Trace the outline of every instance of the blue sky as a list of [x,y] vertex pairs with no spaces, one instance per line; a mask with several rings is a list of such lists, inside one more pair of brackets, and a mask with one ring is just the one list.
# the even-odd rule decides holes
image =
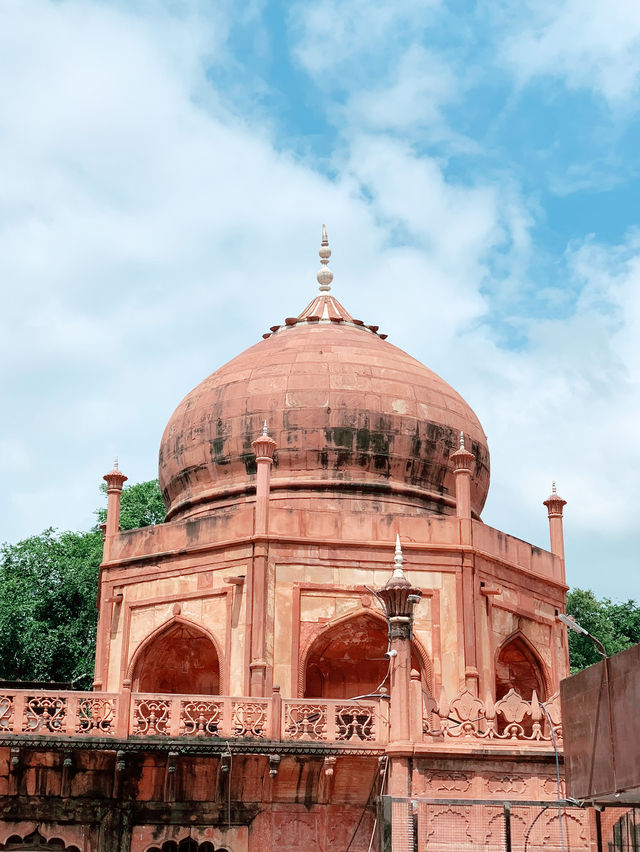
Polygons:
[[483,2],[328,0],[265,3],[6,0],[0,7],[0,273],[4,296],[0,322],[2,429],[0,436],[0,539],[13,541],[47,527],[86,528],[100,499],[96,487],[116,453],[132,482],[154,477],[161,432],[177,402],[203,377],[259,338],[269,326],[301,310],[314,293],[320,225],[326,221],[333,251],[334,292],[351,312],[381,326],[391,340],[433,368],[462,393],[485,425],[492,455],[492,483],[485,522],[545,547],[548,537],[543,506],[553,478],[565,498],[568,581],[617,598],[640,597],[637,545],[640,451],[640,277],[639,168],[640,6],[633,0],[498,0]]

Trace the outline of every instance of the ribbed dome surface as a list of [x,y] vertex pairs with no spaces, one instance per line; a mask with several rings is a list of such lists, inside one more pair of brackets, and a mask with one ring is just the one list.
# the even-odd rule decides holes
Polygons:
[[277,443],[271,490],[306,487],[322,491],[336,487],[371,493],[407,495],[435,511],[451,512],[454,481],[449,456],[457,447],[460,430],[465,432],[466,444],[477,460],[472,485],[472,510],[481,513],[489,487],[489,454],[485,434],[471,407],[445,382],[422,364],[375,333],[376,328],[358,325],[332,296],[320,296],[300,315],[214,372],[184,398],[169,421],[160,446],[159,478],[170,519],[213,510],[217,501],[252,491],[255,478],[255,459],[251,445],[267,420],[269,433]]

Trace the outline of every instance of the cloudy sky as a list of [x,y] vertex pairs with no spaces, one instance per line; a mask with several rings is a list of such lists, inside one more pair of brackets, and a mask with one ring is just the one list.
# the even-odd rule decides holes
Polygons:
[[638,557],[640,378],[640,5],[634,0],[316,0],[310,2],[195,0],[3,0],[0,6],[0,324],[2,427],[0,434],[0,540],[15,541],[48,527],[87,529],[101,500],[97,487],[116,454],[132,482],[155,477],[160,436],[173,409],[188,390],[286,316],[299,312],[314,294],[320,224],[326,221],[333,251],[334,292],[351,312],[389,333],[389,339],[432,367],[463,394],[481,418],[492,451],[492,484],[484,521],[544,547],[549,542],[544,500],[554,478],[565,499],[568,582],[619,599],[640,596]]

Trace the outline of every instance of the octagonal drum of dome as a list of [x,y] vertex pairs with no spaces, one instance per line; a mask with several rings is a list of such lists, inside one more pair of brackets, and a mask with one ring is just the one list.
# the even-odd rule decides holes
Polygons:
[[250,498],[255,488],[255,457],[251,445],[265,421],[278,446],[270,485],[275,498],[288,489],[306,489],[319,495],[333,489],[381,499],[387,497],[435,512],[453,513],[454,477],[449,457],[457,447],[461,430],[476,460],[471,496],[473,513],[480,515],[489,487],[489,454],[485,434],[471,407],[444,380],[406,353],[381,338],[375,330],[355,321],[332,296],[319,296],[316,302],[330,300],[335,316],[328,316],[326,307],[305,312],[210,375],[185,397],[170,419],[162,440],[159,459],[159,480],[168,510],[168,520],[214,511],[221,501]]

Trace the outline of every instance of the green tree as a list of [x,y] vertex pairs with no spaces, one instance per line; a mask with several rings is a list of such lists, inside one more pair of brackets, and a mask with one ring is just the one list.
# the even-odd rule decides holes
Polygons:
[[[97,616],[96,605],[99,566],[102,559],[102,533],[97,525],[88,532],[60,532],[50,529],[12,545],[4,544],[0,549],[0,679],[70,681],[78,678],[77,688],[87,688],[91,685],[94,663]],[[162,522],[166,514],[156,480],[136,484],[124,489],[121,504],[121,528],[128,529]],[[106,509],[96,511],[99,523],[105,521]]]
[[91,684],[96,631],[96,602],[98,567],[102,556],[102,537],[99,530],[87,533],[57,532],[50,528],[38,536],[33,536],[14,545],[4,545],[0,551],[0,674],[4,679],[69,681],[87,674],[78,685],[85,688]]
[[[591,590],[574,589],[567,594],[567,613],[575,618],[577,622],[602,642],[608,654],[612,655],[640,641],[640,606],[632,599],[622,603],[616,603],[607,598],[598,599]],[[574,673],[599,661],[601,658],[589,637],[569,631],[569,651],[571,670]]]
[[[126,530],[162,523],[166,515],[166,511],[157,479],[145,482],[139,483],[124,487],[121,499],[120,524],[121,529]],[[106,508],[102,508],[95,511],[99,523],[106,523]],[[101,491],[106,494],[106,484],[101,484]]]

